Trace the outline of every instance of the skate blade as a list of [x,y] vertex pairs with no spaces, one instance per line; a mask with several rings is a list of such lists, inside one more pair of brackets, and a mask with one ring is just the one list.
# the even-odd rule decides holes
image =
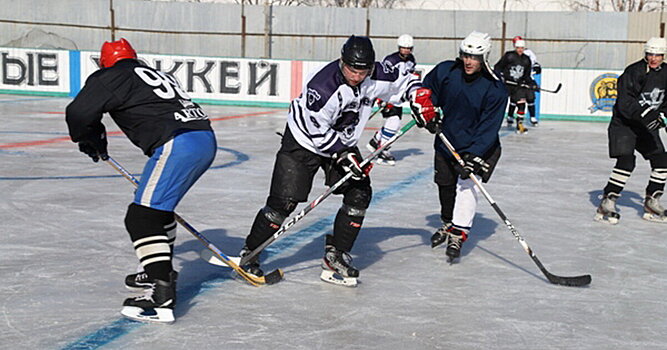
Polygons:
[[620,219],[616,217],[606,216],[602,214],[596,213],[594,220],[595,221],[612,225],[614,225],[618,224],[619,220]]
[[384,160],[380,158],[379,157],[376,161],[377,164],[381,165],[394,166],[396,162],[393,160]]
[[130,306],[124,306],[122,310],[121,309],[121,314],[126,317],[134,320],[142,322],[161,323],[173,323],[175,320],[172,309],[166,308],[143,309],[138,307]]
[[323,270],[319,278],[325,282],[337,285],[348,287],[356,287],[358,283],[357,278],[351,277],[343,277],[333,271],[329,270]]
[[644,213],[642,217],[643,219],[651,222],[666,223],[667,223],[667,217],[658,215],[656,214],[648,213]]

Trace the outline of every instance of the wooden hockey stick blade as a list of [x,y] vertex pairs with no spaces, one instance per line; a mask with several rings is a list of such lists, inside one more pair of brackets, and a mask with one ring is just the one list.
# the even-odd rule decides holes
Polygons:
[[267,284],[269,285],[277,283],[282,280],[284,274],[281,269],[277,269],[267,274],[262,277],[254,277],[243,270],[238,264],[240,263],[241,259],[240,257],[229,257],[230,262],[238,267],[243,273],[239,272],[236,268],[222,260],[211,251],[207,249],[205,249],[200,252],[200,257],[205,261],[211,264],[219,266],[230,267],[232,268],[243,277],[246,278],[246,276],[250,277],[253,282],[260,284]]

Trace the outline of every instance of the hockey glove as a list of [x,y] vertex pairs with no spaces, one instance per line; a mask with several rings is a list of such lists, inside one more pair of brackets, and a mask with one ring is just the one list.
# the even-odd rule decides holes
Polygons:
[[537,75],[537,74],[541,74],[541,66],[534,66],[532,70],[533,70],[533,73]]
[[357,180],[361,180],[367,176],[370,172],[372,168],[373,164],[369,163],[362,168],[360,164],[361,162],[361,157],[360,153],[356,147],[354,148],[349,148],[334,154],[333,158],[337,166],[343,169],[344,172],[352,172],[352,179]]
[[410,93],[410,106],[412,114],[417,126],[421,128],[426,127],[427,123],[437,117],[438,113],[431,100],[431,90],[427,88],[420,88]]
[[386,102],[381,99],[377,98],[376,100],[376,104],[378,108],[383,109],[389,110],[394,108],[394,105],[390,103]]
[[100,158],[105,161],[109,159],[107,148],[107,141],[106,132],[103,125],[98,130],[92,133],[89,137],[78,142],[78,145],[80,152],[84,153],[91,157],[94,162],[98,162]]
[[461,156],[465,164],[460,174],[462,179],[466,179],[470,177],[470,174],[476,174],[482,176],[488,172],[491,166],[481,157],[470,153],[463,153]]
[[664,115],[663,113],[651,108],[648,108],[642,112],[640,121],[648,131],[654,131],[659,129],[665,126]]

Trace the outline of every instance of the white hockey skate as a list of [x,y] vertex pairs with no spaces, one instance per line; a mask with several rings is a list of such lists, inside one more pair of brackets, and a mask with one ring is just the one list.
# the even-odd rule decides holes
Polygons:
[[616,201],[619,197],[619,195],[614,193],[610,193],[603,197],[594,217],[595,221],[606,223],[614,225],[618,223],[620,219],[620,215],[616,209]]
[[[385,165],[394,166],[396,162],[396,158],[385,148],[378,156],[376,160],[377,164]],[[367,149],[371,152],[373,152],[381,146],[378,143],[375,139],[376,138],[372,138],[367,145]]]
[[644,203],[644,213],[642,218],[647,221],[663,223],[667,223],[667,213],[664,207],[660,204],[659,199],[662,194],[658,193],[651,196],[646,196]]
[[359,271],[351,265],[351,258],[348,253],[338,250],[332,246],[327,246],[326,249],[325,255],[322,262],[322,268],[323,270],[320,276],[321,280],[330,283],[347,287],[356,287],[358,283],[357,279],[359,275]]
[[539,121],[536,117],[532,116],[530,118],[530,122],[534,128],[535,127],[538,126],[539,122]]

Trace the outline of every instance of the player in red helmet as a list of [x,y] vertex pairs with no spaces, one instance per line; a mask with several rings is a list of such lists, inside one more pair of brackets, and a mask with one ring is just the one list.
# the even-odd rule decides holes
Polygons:
[[118,61],[125,59],[137,59],[137,55],[136,52],[131,45],[126,39],[122,38],[120,40],[111,42],[105,42],[101,48],[100,63],[101,68],[107,68],[112,66]]

